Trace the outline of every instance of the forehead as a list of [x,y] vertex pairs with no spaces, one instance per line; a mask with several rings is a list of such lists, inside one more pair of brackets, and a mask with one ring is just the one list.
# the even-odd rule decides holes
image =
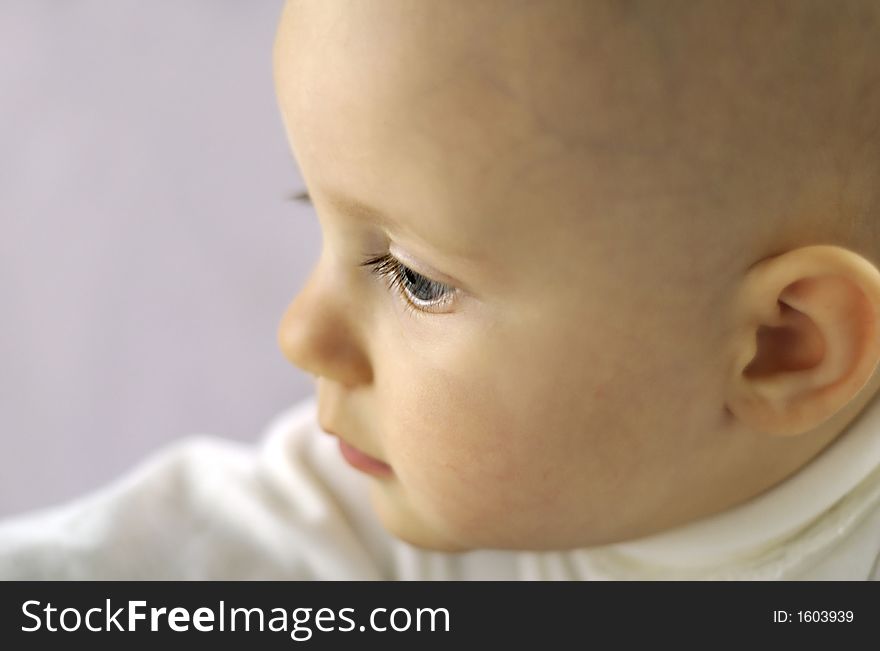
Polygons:
[[274,55],[277,93],[288,134],[303,175],[319,201],[322,185],[375,206],[412,225],[441,251],[454,251],[469,259],[492,257],[527,269],[529,260],[563,255],[576,246],[583,257],[608,239],[607,226],[591,217],[608,217],[624,203],[652,201],[658,189],[671,196],[670,185],[655,169],[645,170],[652,151],[660,151],[667,143],[660,78],[644,48],[650,47],[637,29],[604,12],[601,3],[564,2],[516,4],[508,2],[409,2],[386,0],[368,3],[288,2],[280,22]]

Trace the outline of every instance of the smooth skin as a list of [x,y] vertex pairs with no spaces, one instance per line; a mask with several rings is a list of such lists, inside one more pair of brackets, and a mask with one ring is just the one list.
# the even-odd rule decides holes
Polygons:
[[[281,15],[274,52],[277,96],[287,135],[320,221],[324,240],[319,262],[279,323],[278,341],[288,360],[316,377],[320,423],[352,445],[392,466],[391,477],[369,477],[372,505],[388,532],[417,546],[446,551],[477,549],[570,549],[631,540],[727,509],[766,491],[805,465],[842,432],[878,391],[880,291],[876,239],[866,226],[877,205],[877,134],[880,22],[870,3],[666,3],[290,0]],[[396,286],[361,262],[389,253],[410,270]]]

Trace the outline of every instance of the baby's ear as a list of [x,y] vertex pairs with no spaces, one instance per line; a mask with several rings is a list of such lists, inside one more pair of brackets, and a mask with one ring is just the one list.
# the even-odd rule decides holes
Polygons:
[[865,258],[847,249],[831,245],[817,245],[799,248],[761,261],[749,269],[741,285],[734,311],[735,329],[731,352],[732,368],[727,395],[729,411],[755,430],[778,435],[795,435],[818,427],[851,401],[872,378],[880,357],[880,271]]

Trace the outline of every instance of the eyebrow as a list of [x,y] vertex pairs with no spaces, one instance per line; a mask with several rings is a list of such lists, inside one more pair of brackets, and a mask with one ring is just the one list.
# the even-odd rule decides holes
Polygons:
[[[410,236],[422,242],[428,249],[451,254],[462,260],[469,260],[473,262],[482,262],[482,256],[472,251],[463,251],[455,247],[438,245],[415,231],[406,223],[396,219],[375,207],[353,198],[323,189],[322,193],[329,205],[337,212],[383,225],[393,230]],[[313,205],[313,201],[306,188],[288,195],[288,200]]]
[[[378,208],[336,192],[332,192],[325,189],[322,193],[328,203],[336,212],[389,227],[393,230],[406,233],[418,239],[428,246],[432,246],[430,242],[413,230],[406,224],[392,217]],[[288,199],[292,201],[313,205],[313,201],[307,189],[303,189],[290,195]]]
[[[328,203],[336,212],[360,219],[377,223],[401,230],[405,230],[415,235],[406,225],[388,215],[387,213],[375,207],[358,200],[323,188],[322,193]],[[295,199],[312,204],[312,200],[307,190],[295,195]]]

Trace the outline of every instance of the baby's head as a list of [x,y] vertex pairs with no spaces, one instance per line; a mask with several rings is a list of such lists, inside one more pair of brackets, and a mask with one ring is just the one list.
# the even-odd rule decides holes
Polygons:
[[880,208],[880,13],[875,2],[442,2],[293,0],[283,11],[274,52],[277,93],[287,133],[322,226],[324,248],[314,271],[282,319],[278,340],[287,358],[318,379],[319,420],[345,441],[392,466],[391,475],[370,477],[371,501],[386,529],[415,545],[444,550],[481,548],[560,549],[599,545],[636,538],[732,507],[766,490],[803,466],[839,435],[876,392],[880,348],[880,237],[873,226]]

